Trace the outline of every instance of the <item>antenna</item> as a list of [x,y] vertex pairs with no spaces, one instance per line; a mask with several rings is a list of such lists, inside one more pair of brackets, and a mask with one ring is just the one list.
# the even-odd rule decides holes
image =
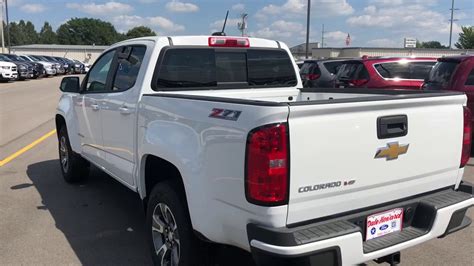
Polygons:
[[223,27],[221,32],[216,32],[212,33],[212,36],[226,36],[225,31],[226,23],[228,18],[229,10],[228,10],[226,14],[226,16],[224,22]]
[[238,26],[239,31],[241,32],[241,36],[245,36],[245,31],[247,28],[247,20],[246,22],[248,15],[249,14],[244,13],[242,14],[241,15],[241,22],[239,22],[237,26]]

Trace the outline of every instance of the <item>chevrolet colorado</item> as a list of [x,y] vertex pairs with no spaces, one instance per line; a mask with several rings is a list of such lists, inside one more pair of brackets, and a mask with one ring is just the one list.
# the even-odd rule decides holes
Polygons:
[[204,241],[234,246],[250,252],[258,265],[351,265],[376,259],[394,264],[399,261],[401,250],[467,227],[470,223],[465,211],[474,204],[472,185],[462,181],[464,167],[469,159],[471,140],[470,112],[465,106],[466,96],[456,92],[405,91],[364,89],[303,89],[296,65],[286,45],[278,41],[253,38],[217,36],[183,36],[179,37],[148,37],[124,41],[111,46],[98,58],[80,85],[79,77],[65,77],[61,83],[61,95],[56,116],[61,171],[67,182],[79,181],[87,176],[91,163],[140,195],[146,209],[146,235],[155,265],[198,265],[206,255]]

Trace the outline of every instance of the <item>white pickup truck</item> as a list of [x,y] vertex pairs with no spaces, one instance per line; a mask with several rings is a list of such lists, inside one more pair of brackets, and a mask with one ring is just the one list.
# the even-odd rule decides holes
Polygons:
[[452,93],[358,89],[303,89],[296,65],[286,45],[280,42],[255,38],[214,36],[146,37],[117,43],[102,53],[80,85],[78,77],[65,77],[61,84],[62,93],[56,116],[61,168],[66,182],[79,181],[87,176],[90,163],[101,169],[130,189],[138,193],[145,204],[147,235],[155,265],[198,265],[205,255],[205,242],[231,245],[250,252],[258,265],[352,265],[376,259],[394,264],[399,261],[401,250],[467,227],[470,223],[465,211],[474,204],[472,185],[462,181],[464,167],[469,158],[471,135],[470,115],[464,94]]

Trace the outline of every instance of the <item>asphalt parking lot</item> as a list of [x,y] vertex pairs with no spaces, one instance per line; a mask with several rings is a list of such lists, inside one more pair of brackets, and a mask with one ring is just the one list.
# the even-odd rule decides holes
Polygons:
[[[95,169],[88,180],[79,185],[70,185],[63,182],[59,167],[57,151],[57,141],[54,134],[30,149],[23,149],[23,153],[18,153],[21,149],[54,129],[54,114],[60,93],[58,88],[61,77],[0,84],[0,159],[3,163],[10,155],[17,153],[17,157],[0,167],[0,265],[64,265],[68,264],[101,265],[150,265],[150,260],[144,237],[144,218],[138,196],[106,175]],[[436,239],[402,252],[402,265],[474,265],[474,225],[468,228],[443,239]],[[234,249],[222,247],[214,247],[210,251],[216,259],[216,265],[252,265],[250,258],[246,253]],[[474,183],[474,160],[471,161],[465,172],[465,179]],[[474,220],[474,212],[471,208],[469,215]]]

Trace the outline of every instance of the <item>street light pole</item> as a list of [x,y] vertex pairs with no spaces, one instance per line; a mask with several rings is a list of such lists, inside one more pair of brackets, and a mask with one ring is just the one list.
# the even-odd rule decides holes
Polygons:
[[449,45],[450,50],[452,47],[452,32],[453,24],[454,8],[454,0],[452,0],[451,14],[450,25],[450,30]]
[[309,53],[309,40],[310,22],[310,16],[311,0],[308,0],[307,9],[307,24],[306,41],[306,59],[308,59]]
[[[9,55],[11,52],[10,53],[11,48],[10,33],[9,17],[8,8],[8,0],[5,0],[6,17],[6,24],[7,32],[7,36],[8,46],[7,44],[8,50]],[[3,25],[2,26],[3,28]]]

